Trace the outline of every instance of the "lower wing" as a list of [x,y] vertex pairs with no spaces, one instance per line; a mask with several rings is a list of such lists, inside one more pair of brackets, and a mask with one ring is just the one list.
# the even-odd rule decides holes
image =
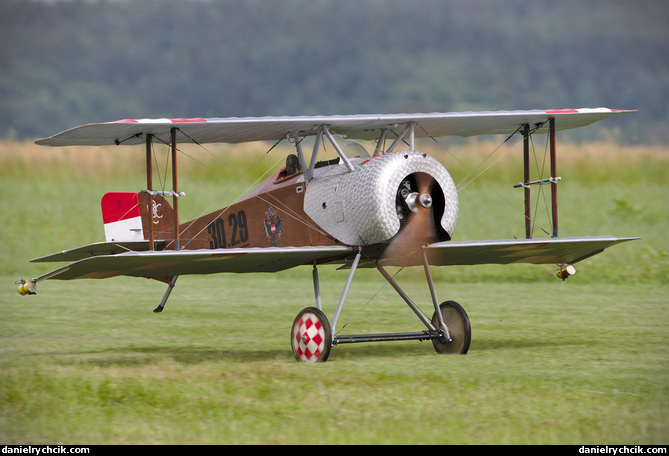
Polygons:
[[91,278],[105,278],[117,276],[127,276],[155,278],[192,274],[208,274],[228,272],[244,273],[251,272],[274,272],[287,269],[301,265],[334,261],[350,254],[352,249],[346,246],[325,246],[321,247],[291,247],[190,250],[133,251],[111,255],[101,255],[79,260],[36,278],[35,282],[47,279],[65,280]]
[[[97,255],[83,258],[34,279],[33,283],[48,279],[64,280],[121,276],[147,277],[162,280],[166,277],[193,274],[276,272],[302,265],[330,263],[347,264],[354,249],[348,246],[317,246],[313,247],[290,247],[193,250],[128,251],[124,253]],[[623,238],[604,236],[560,238],[470,241],[453,241],[430,244],[424,248],[429,263],[436,266],[527,263],[536,264],[574,264],[599,253],[611,246],[639,238]],[[91,245],[40,259],[35,261],[55,261],[99,253],[91,251]],[[401,261],[403,266],[423,264],[419,254],[412,262]],[[380,263],[394,264],[393,258]],[[109,246],[105,244],[106,253]]]
[[504,264],[522,263],[539,264],[574,264],[602,252],[604,249],[623,242],[634,240],[639,238],[622,238],[606,236],[599,237],[573,237],[542,239],[528,239],[445,242],[431,244],[425,248],[430,264],[439,266],[454,265]]

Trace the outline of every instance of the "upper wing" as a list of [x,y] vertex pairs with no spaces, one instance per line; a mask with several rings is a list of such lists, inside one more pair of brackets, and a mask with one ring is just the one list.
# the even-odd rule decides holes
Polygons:
[[540,239],[521,239],[513,240],[444,242],[432,244],[425,248],[430,263],[434,265],[464,265],[528,263],[535,264],[574,264],[601,252],[605,249],[616,244],[639,238],[621,238],[606,236],[601,237],[575,237]]
[[129,252],[112,255],[95,256],[77,261],[39,277],[34,280],[55,279],[65,280],[89,278],[105,278],[117,276],[152,277],[160,277],[193,274],[207,274],[227,272],[274,272],[291,268],[296,266],[339,259],[351,253],[352,248],[344,246],[324,246],[322,247],[292,247],[189,250],[176,251],[172,250],[134,252]]
[[[465,136],[514,133],[522,124],[539,125],[551,118],[556,118],[556,129],[561,130],[584,126],[611,116],[631,111],[596,108],[592,109],[577,109],[442,113],[326,116],[219,118],[164,119],[127,119],[111,122],[89,124],[73,128],[45,139],[38,140],[36,144],[54,146],[83,145],[125,145],[144,144],[147,133],[166,143],[170,143],[171,128],[177,128],[177,141],[195,141],[199,143],[236,143],[258,141],[280,140],[290,133],[297,133],[305,136],[317,134],[318,126],[325,125],[334,133],[358,139],[376,139],[380,131],[397,129],[398,125],[403,125],[412,122],[420,126],[415,129],[415,137]],[[537,132],[548,132],[548,125],[543,125]]]

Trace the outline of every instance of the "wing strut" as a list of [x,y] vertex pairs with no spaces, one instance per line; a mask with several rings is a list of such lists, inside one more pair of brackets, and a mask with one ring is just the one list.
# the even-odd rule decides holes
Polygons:
[[[176,138],[177,128],[171,128],[171,142],[170,147],[171,151],[172,179],[172,192],[155,192],[153,189],[152,178],[153,174],[152,161],[152,147],[154,135],[148,132],[145,137],[146,155],[146,169],[147,191],[149,198],[149,205],[148,210],[150,214],[153,206],[153,195],[157,193],[160,194],[167,194],[171,193],[173,197],[173,207],[174,241],[174,250],[180,250],[178,197],[185,195],[178,192],[177,165],[177,140]],[[155,235],[153,231],[153,226],[149,222],[149,250],[155,250]]]
[[[151,211],[153,206],[153,197],[152,174],[152,146],[153,134],[149,133],[146,136],[146,167],[147,187],[147,191],[149,195],[149,205],[148,210]],[[148,223],[149,227],[149,250],[155,250],[155,242],[152,223]]]
[[524,188],[525,230],[527,239],[532,239],[532,227],[531,210],[530,189],[531,185],[549,183],[551,184],[551,198],[552,238],[558,238],[558,212],[557,183],[561,180],[557,175],[556,138],[556,132],[555,117],[548,118],[549,128],[549,146],[551,174],[550,179],[543,179],[534,181],[530,181],[530,164],[529,155],[531,130],[529,124],[523,124],[521,128],[523,136],[523,183],[513,186],[517,188]]
[[336,141],[326,125],[322,125],[322,129],[328,139],[335,149],[343,163],[344,163],[349,172],[353,172],[355,170],[353,166],[344,153]]
[[557,179],[556,173],[557,169],[556,148],[555,118],[551,117],[549,120],[549,134],[550,150],[551,172],[551,196],[552,212],[553,232],[552,237],[558,238],[558,219],[557,196]]
[[522,128],[523,140],[523,148],[524,182],[526,185],[523,186],[524,190],[524,206],[525,210],[524,214],[526,238],[530,240],[532,231],[530,188],[528,184],[530,181],[530,172],[529,149],[529,143],[530,137],[529,128],[529,124],[524,124]]
[[173,212],[175,240],[174,250],[179,250],[179,221],[178,198],[177,168],[177,149],[176,136],[177,128],[172,127],[171,132],[172,165],[172,167],[173,198]]

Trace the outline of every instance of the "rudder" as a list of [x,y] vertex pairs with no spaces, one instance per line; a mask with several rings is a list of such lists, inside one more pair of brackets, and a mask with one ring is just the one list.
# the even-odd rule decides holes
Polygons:
[[107,242],[120,241],[125,241],[144,240],[141,215],[137,193],[121,192],[109,192],[102,197],[101,204],[105,236]]
[[102,197],[101,204],[106,242],[112,242],[148,240],[152,233],[155,240],[160,239],[164,240],[173,238],[172,214],[172,206],[160,195],[150,195],[144,192],[139,193],[129,192],[109,192]]

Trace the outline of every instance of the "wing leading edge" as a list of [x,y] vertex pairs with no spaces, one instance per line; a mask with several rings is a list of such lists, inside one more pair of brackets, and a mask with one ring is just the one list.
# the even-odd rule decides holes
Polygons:
[[257,141],[278,141],[291,132],[306,136],[317,134],[318,126],[327,126],[334,133],[357,139],[376,139],[382,130],[395,130],[408,123],[414,123],[420,126],[415,131],[415,137],[470,136],[496,134],[512,134],[523,124],[538,125],[537,133],[547,133],[548,127],[543,124],[550,118],[555,118],[558,130],[581,127],[612,116],[632,111],[603,108],[583,108],[577,109],[531,110],[476,112],[458,112],[415,114],[373,114],[365,115],[223,118],[157,119],[125,119],[112,122],[96,123],[79,126],[37,141],[39,145],[58,146],[85,145],[131,145],[144,144],[147,133],[166,143],[171,143],[171,128],[178,128],[177,141],[195,141],[199,143],[237,143]]
[[599,237],[573,237],[540,239],[488,240],[484,241],[452,241],[432,244],[426,247],[426,252],[431,264],[439,266],[458,265],[504,264],[524,263],[537,264],[574,264],[602,252],[607,248],[620,243],[640,238],[622,238],[607,236]]
[[191,250],[134,251],[112,255],[101,255],[79,260],[37,278],[34,280],[53,279],[66,280],[92,278],[107,278],[116,276],[157,277],[196,274],[267,272],[275,272],[314,262],[326,262],[350,255],[352,248],[344,246],[325,246],[321,247],[309,247],[257,248]]
[[[90,257],[106,255],[114,255],[130,251],[145,251],[150,249],[150,242],[148,241],[132,241],[110,242],[103,242],[91,244],[67,250],[30,260],[32,262],[58,262],[75,261]],[[158,240],[154,242],[155,247],[162,250],[167,242]]]

